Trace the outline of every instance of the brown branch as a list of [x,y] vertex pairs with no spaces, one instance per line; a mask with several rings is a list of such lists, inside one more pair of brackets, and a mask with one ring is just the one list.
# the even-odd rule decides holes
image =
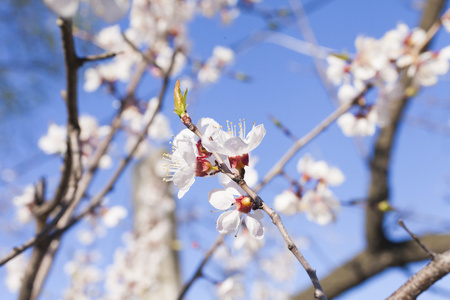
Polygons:
[[206,263],[208,262],[212,255],[215,251],[223,242],[225,235],[221,234],[210,249],[205,255],[202,261],[192,276],[188,281],[183,287],[178,297],[177,298],[178,300],[182,300],[186,293],[192,285],[196,279],[201,277],[202,275],[202,270]]
[[[322,285],[328,297],[331,299],[356,286],[391,267],[401,267],[409,263],[421,261],[430,257],[419,247],[415,241],[407,241],[400,243],[395,243],[391,244],[384,249],[376,252],[365,250],[333,271],[321,280]],[[450,241],[450,235],[428,235],[421,238],[422,242],[428,246],[433,252],[443,252],[449,249]],[[299,300],[304,300],[309,299],[313,289],[309,288],[297,295],[292,299]]]
[[79,58],[79,63],[82,65],[87,62],[91,62],[103,60],[115,57],[117,55],[121,53],[111,52],[107,52],[105,53],[94,55],[90,55],[83,57]]
[[436,254],[428,265],[423,268],[415,274],[403,285],[394,293],[386,299],[391,300],[412,300],[417,298],[421,293],[425,291],[435,283],[450,272],[450,251],[447,251],[441,254]]
[[[46,210],[41,211],[37,219],[36,234],[38,234],[46,227],[47,217],[51,213],[50,209],[55,209],[58,204],[62,201],[66,204],[70,203],[73,199],[76,189],[76,185],[81,175],[82,170],[81,163],[81,155],[79,137],[80,128],[78,122],[77,85],[77,72],[80,65],[75,50],[72,32],[72,22],[69,20],[58,19],[57,23],[61,31],[66,69],[66,90],[64,94],[64,98],[67,106],[67,117],[68,153],[65,163],[64,169],[70,169],[67,193],[60,192],[66,188],[61,184],[68,180],[64,170],[60,180],[60,186],[61,190],[57,190],[56,195],[67,194],[60,199],[56,198],[51,204],[45,207]],[[43,259],[47,251],[50,244],[50,239],[44,239],[35,244],[30,262],[27,268],[19,294],[19,299],[24,300],[33,299],[32,292],[35,287],[35,280]],[[64,218],[64,211],[67,206],[61,206],[62,214],[59,214],[60,218]]]
[[401,227],[405,229],[412,238],[423,250],[429,254],[431,258],[434,258],[436,255],[436,253],[432,251],[421,242],[418,236],[409,230],[404,223],[403,220],[399,219],[398,223]]
[[314,289],[313,293],[315,298],[323,300],[327,299],[324,292],[320,282],[316,274],[316,270],[312,268],[304,257],[291,238],[284,226],[279,215],[269,207],[263,202],[262,208],[261,209],[267,213],[270,217],[280,232],[287,245],[288,248],[293,254],[301,264],[306,271],[312,282]]

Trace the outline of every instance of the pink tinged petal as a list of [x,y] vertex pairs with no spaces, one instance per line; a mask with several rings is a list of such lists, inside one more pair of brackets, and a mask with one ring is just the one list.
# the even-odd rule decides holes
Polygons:
[[60,16],[64,18],[72,18],[75,14],[77,12],[80,0],[44,0],[45,5],[51,10]]
[[220,215],[217,221],[216,229],[217,229],[219,233],[224,234],[231,234],[236,231],[236,230],[240,224],[240,214],[237,210],[233,210],[231,211],[225,212]]
[[178,194],[178,198],[181,199],[188,190],[195,180],[195,165],[187,165],[185,166],[184,166],[180,169],[176,171],[173,177],[173,182],[180,190]]
[[246,220],[246,225],[249,232],[251,236],[255,238],[260,239],[264,237],[264,228],[262,223],[261,220],[264,216],[263,212],[261,210],[257,210],[252,214],[248,214]]
[[209,192],[208,196],[208,200],[211,204],[213,206],[217,209],[221,210],[225,210],[230,208],[235,201],[235,199],[232,194],[231,194],[224,190],[220,189],[214,189]]

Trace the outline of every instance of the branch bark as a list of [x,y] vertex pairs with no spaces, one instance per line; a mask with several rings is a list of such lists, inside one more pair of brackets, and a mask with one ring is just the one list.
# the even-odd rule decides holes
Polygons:
[[[384,249],[376,252],[371,251],[367,249],[358,254],[353,258],[336,269],[330,274],[321,280],[321,282],[328,297],[331,299],[358,285],[368,279],[378,274],[391,267],[400,267],[409,263],[421,261],[430,257],[415,241],[407,241],[401,243],[391,244]],[[421,241],[425,244],[434,252],[443,252],[447,250],[450,244],[450,235],[430,235],[421,237]],[[297,295],[292,299],[299,300],[304,300],[309,299],[314,289],[310,288]]]
[[417,298],[421,293],[425,291],[435,283],[450,272],[450,251],[447,251],[441,254],[437,254],[428,265],[423,268],[415,274],[401,287],[393,294],[387,299],[390,300],[396,300],[400,299],[405,300],[412,300]]

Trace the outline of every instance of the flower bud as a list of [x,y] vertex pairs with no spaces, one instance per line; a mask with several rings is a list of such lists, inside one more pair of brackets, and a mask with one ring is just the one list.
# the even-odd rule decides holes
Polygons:
[[181,93],[180,84],[180,79],[176,82],[174,90],[174,104],[175,108],[174,111],[180,118],[186,115],[186,111],[187,105],[186,106],[187,93],[187,89],[186,89],[184,94]]

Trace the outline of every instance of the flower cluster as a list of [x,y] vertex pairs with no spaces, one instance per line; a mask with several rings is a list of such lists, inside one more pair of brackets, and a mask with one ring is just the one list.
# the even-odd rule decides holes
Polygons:
[[366,136],[374,134],[376,125],[382,126],[389,113],[387,104],[391,101],[400,98],[404,92],[399,88],[401,75],[405,75],[412,79],[412,88],[416,89],[422,86],[430,86],[436,84],[439,75],[444,75],[449,71],[450,46],[445,47],[438,51],[431,50],[422,52],[420,51],[427,41],[427,33],[419,28],[410,29],[404,24],[398,24],[396,28],[386,33],[381,39],[359,36],[355,42],[356,54],[352,57],[346,55],[330,55],[327,59],[329,66],[327,70],[328,77],[335,85],[339,85],[338,97],[343,102],[351,101],[364,91],[365,87],[369,84],[378,88],[378,98],[370,108],[370,112],[363,114],[359,112],[353,117],[348,113],[340,117],[338,124],[342,129],[345,135],[352,136]]
[[213,83],[217,81],[223,68],[228,65],[232,63],[234,59],[234,52],[229,48],[224,47],[220,46],[216,46],[213,50],[213,55],[207,60],[205,64],[203,64],[198,73],[198,79],[200,83]]
[[[86,166],[102,138],[104,138],[110,131],[110,126],[99,126],[95,118],[87,115],[82,115],[79,119],[80,132],[79,137],[81,145],[81,150],[82,154],[81,158],[83,166]],[[67,132],[65,127],[54,124],[50,124],[47,134],[39,139],[38,145],[45,153],[50,155],[55,154],[63,155],[67,150]],[[106,154],[100,159],[99,166],[101,168],[109,168],[112,163],[112,158]]]
[[[335,167],[329,167],[325,161],[315,161],[310,155],[306,155],[298,161],[297,169],[301,175],[299,182],[299,187],[297,192],[287,190],[275,197],[274,204],[275,209],[285,214],[290,215],[300,212],[305,212],[308,219],[321,225],[325,225],[334,220],[337,212],[340,207],[339,203],[329,188],[329,186],[338,186],[346,179],[339,169]],[[304,192],[305,186],[312,185],[312,188]]]

